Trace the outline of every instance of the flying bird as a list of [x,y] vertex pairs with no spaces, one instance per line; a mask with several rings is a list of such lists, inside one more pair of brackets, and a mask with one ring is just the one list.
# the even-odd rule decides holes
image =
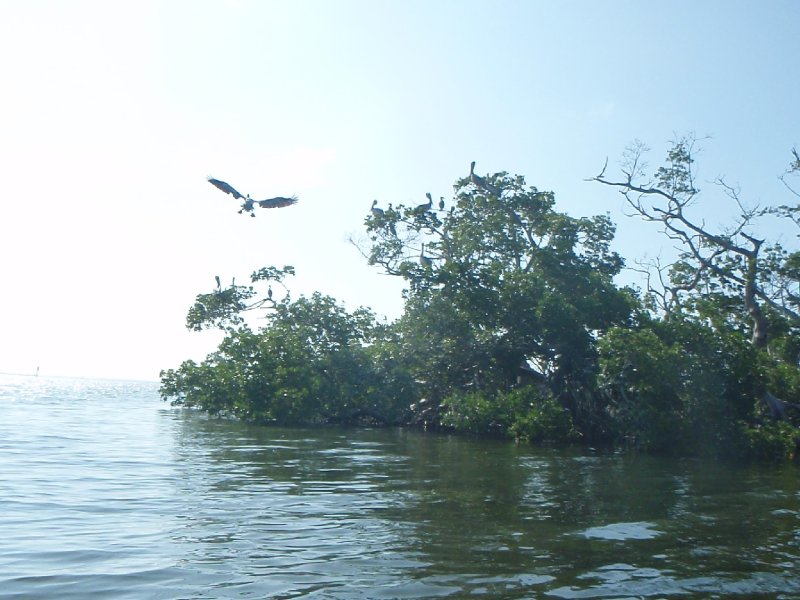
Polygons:
[[244,201],[240,207],[239,214],[245,212],[250,213],[251,218],[255,216],[254,211],[255,204],[262,208],[277,208],[289,206],[295,204],[299,199],[295,196],[287,197],[279,196],[262,200],[255,200],[250,198],[249,194],[244,196],[229,184],[223,181],[208,177],[208,181],[213,185],[225,193],[232,195],[235,199]]

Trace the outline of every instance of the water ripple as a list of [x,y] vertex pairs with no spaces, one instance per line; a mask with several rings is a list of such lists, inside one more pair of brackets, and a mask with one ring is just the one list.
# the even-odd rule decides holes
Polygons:
[[167,407],[157,399],[155,384],[0,377],[0,598],[299,598],[324,599],[381,598],[641,598],[769,595],[787,597],[800,594],[800,485],[795,468],[758,469],[605,454],[546,450],[396,430],[283,429],[251,427]]

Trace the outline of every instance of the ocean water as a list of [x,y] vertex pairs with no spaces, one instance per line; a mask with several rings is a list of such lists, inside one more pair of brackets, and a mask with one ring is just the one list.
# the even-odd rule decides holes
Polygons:
[[0,598],[504,598],[800,598],[800,473],[796,466],[740,466],[576,450],[546,450],[496,441],[476,440],[397,429],[291,429],[248,426],[170,407],[158,398],[156,383],[11,376],[0,376]]

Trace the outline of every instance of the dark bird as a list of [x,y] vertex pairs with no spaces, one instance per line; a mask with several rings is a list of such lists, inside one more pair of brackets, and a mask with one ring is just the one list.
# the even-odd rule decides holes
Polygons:
[[440,197],[439,204],[438,202],[438,207],[440,211],[443,211],[445,206],[445,202],[444,197]]
[[251,218],[255,216],[254,211],[255,204],[262,208],[278,208],[288,206],[295,204],[298,200],[296,196],[288,197],[284,197],[280,196],[263,200],[252,200],[249,195],[244,196],[229,184],[223,181],[208,177],[208,181],[213,185],[225,193],[231,195],[238,200],[244,200],[238,212],[241,214],[244,212],[250,213]]
[[495,186],[491,184],[484,178],[479,176],[474,173],[474,169],[476,162],[472,160],[470,170],[470,179],[475,185],[484,190],[498,197],[501,195],[501,190]]
[[383,209],[377,207],[378,200],[376,199],[375,199],[372,204],[371,209],[370,209],[373,215],[377,217],[385,215]]
[[249,195],[242,204],[238,214],[242,214],[244,212],[249,212],[251,217],[255,217],[254,211],[253,213],[255,201],[249,198]]
[[278,197],[271,198],[263,200],[255,201],[261,208],[279,208],[289,206],[297,203],[299,199],[295,196],[287,197],[278,196]]
[[[392,235],[397,236],[397,233],[394,220],[389,218],[388,223],[388,227]],[[376,216],[382,216],[386,213],[382,209],[375,207],[375,203],[377,203],[377,199],[373,203],[372,213]],[[393,213],[392,203],[388,203],[388,210],[391,216]]]
[[246,198],[229,184],[223,181],[208,177],[208,181],[213,185],[225,193],[233,196],[237,200]]
[[221,289],[221,281],[218,275],[215,275],[216,286],[218,291]]
[[272,286],[268,286],[267,297],[268,295],[268,300],[271,301],[273,300],[273,291],[271,287]]
[[420,213],[425,212],[431,209],[433,204],[432,197],[429,192],[425,194],[429,202],[422,204],[418,205],[414,210],[415,213]]
[[424,242],[421,247],[421,250],[419,258],[419,262],[423,267],[427,269],[431,269],[433,265],[433,262],[431,258],[424,255]]

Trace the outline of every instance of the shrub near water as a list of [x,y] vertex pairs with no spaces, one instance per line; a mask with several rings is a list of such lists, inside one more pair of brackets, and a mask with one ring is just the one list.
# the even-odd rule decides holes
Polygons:
[[387,332],[377,324],[371,312],[360,308],[350,314],[330,297],[315,294],[308,298],[281,302],[268,317],[268,325],[257,333],[243,326],[228,331],[218,350],[210,355],[199,365],[191,361],[184,362],[179,369],[162,372],[161,396],[173,398],[173,404],[202,409],[212,414],[225,414],[256,423],[300,424],[377,422],[386,424],[399,422],[411,401],[409,394],[411,388],[401,369],[396,368],[385,350]]
[[464,393],[457,393],[447,397],[442,403],[443,412],[441,420],[441,424],[458,432],[511,438],[532,442],[564,442],[575,439],[576,435],[569,412],[550,396],[541,394],[534,386],[528,386],[492,396],[480,391]]

